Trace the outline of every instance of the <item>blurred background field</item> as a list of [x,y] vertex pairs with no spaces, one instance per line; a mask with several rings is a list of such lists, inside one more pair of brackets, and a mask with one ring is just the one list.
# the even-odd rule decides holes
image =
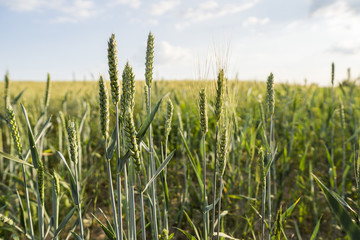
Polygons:
[[[311,173],[315,174],[331,189],[340,194],[343,181],[345,199],[353,209],[359,209],[358,205],[356,167],[358,163],[358,134],[360,130],[360,100],[356,79],[347,79],[335,87],[319,87],[315,85],[301,85],[275,84],[275,135],[277,150],[274,165],[276,169],[272,187],[277,193],[272,196],[273,206],[273,222],[279,209],[284,211],[299,199],[293,213],[287,217],[283,226],[286,236],[290,239],[309,239],[317,222],[321,219],[318,239],[343,239],[345,234],[331,212],[322,192],[311,177]],[[229,119],[229,140],[228,163],[225,170],[222,209],[224,213],[222,225],[223,232],[240,239],[258,238],[260,229],[260,197],[259,149],[263,144],[259,127],[261,123],[260,106],[264,104],[266,93],[266,85],[262,82],[227,81],[224,108]],[[185,239],[183,234],[175,228],[179,227],[194,235],[194,230],[184,215],[182,210],[186,211],[190,218],[197,226],[201,226],[201,197],[197,178],[181,139],[180,130],[183,132],[191,153],[201,170],[201,137],[197,102],[199,90],[205,87],[208,95],[209,119],[209,132],[206,139],[206,151],[208,155],[208,188],[210,200],[214,153],[214,107],[216,83],[213,79],[208,81],[153,81],[153,103],[170,91],[169,97],[174,104],[174,113],[169,140],[169,149],[176,149],[175,155],[168,165],[167,180],[169,191],[169,231],[176,234],[176,239]],[[66,157],[66,138],[59,138],[60,110],[66,118],[80,122],[87,110],[81,137],[82,174],[84,179],[83,201],[90,204],[85,214],[84,223],[89,231],[90,239],[100,239],[104,237],[90,213],[100,216],[97,208],[103,209],[110,216],[110,203],[102,144],[100,136],[98,83],[94,81],[84,82],[55,82],[51,83],[49,113],[52,117],[52,127],[46,136],[42,155],[47,169],[55,168],[61,177],[62,191],[60,219],[68,212],[72,205],[64,168],[54,153],[59,149]],[[26,89],[14,107],[24,147],[28,148],[26,127],[19,103],[23,103],[29,113],[30,121],[33,125],[41,114],[45,93],[46,84],[42,82],[22,82],[10,81],[10,98],[14,99],[20,91]],[[19,166],[1,158],[1,212],[13,218],[20,223],[15,187],[21,189],[18,183],[22,176],[17,174]],[[162,152],[166,106],[164,102],[153,122],[154,149],[159,156]],[[144,81],[136,81],[135,125],[138,129],[145,115]],[[11,143],[6,122],[1,121],[2,151],[11,153]],[[46,180],[45,191],[45,208],[51,212],[51,184]],[[0,224],[0,236],[6,239],[10,236],[16,238],[16,234],[10,235],[11,231]],[[164,204],[162,196],[162,181],[158,180],[158,197],[160,209]],[[113,106],[110,101],[110,115],[114,115]],[[341,105],[344,111],[343,121],[340,117]],[[1,82],[0,93],[4,92],[4,86]],[[341,166],[344,157],[346,170]],[[0,112],[5,117],[3,106]],[[111,121],[110,130],[115,125]],[[144,149],[141,154],[146,155]]]

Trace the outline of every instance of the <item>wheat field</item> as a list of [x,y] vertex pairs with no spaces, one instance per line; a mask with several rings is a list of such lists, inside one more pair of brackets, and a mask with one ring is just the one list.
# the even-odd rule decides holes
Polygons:
[[117,66],[116,37],[110,36],[108,52],[109,76],[99,76],[99,81],[76,81],[70,82],[52,81],[49,74],[46,82],[26,82],[12,81],[9,73],[0,84],[0,111],[0,239],[202,239],[360,239],[359,137],[360,125],[360,98],[358,94],[358,79],[352,78],[345,79],[339,84],[334,83],[334,64],[329,67],[329,87],[277,83],[276,72],[263,77],[265,81],[240,81],[227,78],[226,70],[218,69],[215,78],[203,80],[166,81],[153,79],[153,39],[150,33],[148,40],[145,81],[136,81],[131,65]]

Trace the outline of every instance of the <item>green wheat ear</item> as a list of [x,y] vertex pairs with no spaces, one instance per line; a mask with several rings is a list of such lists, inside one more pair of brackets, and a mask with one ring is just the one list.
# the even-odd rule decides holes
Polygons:
[[111,90],[112,98],[113,103],[116,104],[119,102],[120,89],[119,84],[118,60],[117,55],[117,45],[114,34],[112,34],[108,42],[108,63],[110,79]]
[[148,36],[147,44],[146,59],[145,67],[146,65],[145,74],[146,85],[149,87],[151,87],[151,85],[153,77],[153,68],[154,50],[154,37],[151,32],[150,32]]
[[332,67],[331,70],[331,82],[332,86],[334,86],[334,82],[335,70],[335,66],[333,61],[331,67]]
[[8,123],[10,127],[13,140],[14,141],[16,150],[20,159],[22,159],[22,146],[21,142],[18,128],[16,122],[14,111],[11,105],[8,105],[7,107]]
[[127,146],[134,160],[135,168],[137,172],[140,172],[141,163],[140,160],[140,153],[137,142],[136,137],[136,132],[132,112],[130,108],[126,108],[128,109],[125,111],[125,115],[124,124],[125,122],[124,130],[126,138]]
[[125,113],[128,107],[130,107],[132,112],[133,111],[135,104],[135,77],[133,73],[132,67],[130,66],[129,62],[127,62],[124,68],[122,76],[123,77],[122,88],[122,93],[120,101],[120,115],[122,122],[125,118]]
[[208,124],[207,109],[206,98],[206,94],[205,89],[201,89],[199,93],[199,98],[198,103],[200,119],[200,124],[203,136],[204,134],[205,136],[208,130]]
[[168,98],[167,105],[167,112],[165,120],[165,135],[167,138],[170,133],[171,129],[171,123],[173,115],[173,111],[174,107],[172,101],[169,99]]
[[226,125],[224,124],[221,131],[220,135],[220,139],[218,161],[218,173],[221,175],[223,175],[225,168],[227,160],[226,158],[227,150],[227,132]]
[[270,115],[274,114],[275,104],[274,84],[274,78],[272,73],[271,72],[267,80],[267,95],[266,99],[268,108],[267,107],[268,112]]
[[147,86],[145,84],[144,89],[144,93],[145,101],[146,111],[148,111],[147,106],[149,106],[149,100],[148,102],[149,98],[148,100],[149,95]]
[[47,77],[46,90],[45,97],[44,106],[46,109],[49,105],[50,97],[50,75],[51,74],[47,73]]
[[42,205],[44,202],[44,166],[41,160],[40,162],[39,160],[38,165],[38,170],[37,168],[38,174],[37,176],[38,180],[37,178],[39,188],[39,192],[41,203]]
[[61,191],[60,187],[59,178],[58,174],[56,173],[54,169],[50,169],[50,173],[54,181],[55,188],[55,192],[57,196],[60,196],[60,191]]
[[76,164],[77,164],[78,157],[77,140],[77,135],[76,131],[75,124],[73,121],[69,120],[67,129],[69,146],[70,155],[70,159]]
[[109,122],[109,110],[108,95],[108,91],[106,87],[102,76],[100,76],[99,81],[99,87],[100,107],[100,121],[102,134],[106,140],[108,138]]
[[10,99],[9,94],[9,84],[10,82],[9,77],[9,73],[7,72],[5,76],[5,82],[4,97],[5,109],[7,109]]
[[215,108],[215,113],[216,121],[218,122],[220,119],[222,110],[224,90],[225,83],[224,70],[222,69],[220,69],[218,74],[217,83],[216,97]]
[[124,68],[122,76],[123,78],[123,83],[125,83],[123,90],[124,92],[125,102],[125,106],[130,106],[131,110],[133,111],[135,104],[135,76],[133,72],[133,70],[129,62],[127,62]]

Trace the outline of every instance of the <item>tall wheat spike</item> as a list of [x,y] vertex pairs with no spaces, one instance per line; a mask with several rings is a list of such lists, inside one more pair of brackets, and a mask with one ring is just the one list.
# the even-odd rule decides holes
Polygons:
[[9,88],[10,82],[9,77],[9,73],[7,72],[5,76],[5,80],[4,95],[4,106],[6,110],[9,104],[10,99],[9,92]]
[[224,70],[222,69],[220,69],[218,74],[217,81],[216,97],[215,106],[215,113],[216,121],[219,122],[221,115],[222,111],[222,107],[223,103],[225,83]]
[[50,100],[50,75],[48,72],[47,76],[46,91],[45,96],[44,105],[45,111],[48,108]]
[[[148,36],[147,45],[145,68],[145,81],[148,88],[148,115],[151,111],[151,88],[153,77],[153,71],[154,49],[154,37],[150,31]],[[156,199],[156,186],[155,181],[153,181],[150,188],[151,194],[151,201],[153,202],[152,207],[152,223],[151,225],[152,227],[153,239],[158,240],[159,235],[158,232],[157,220]],[[149,133],[150,163],[150,173],[152,178],[155,173],[155,162],[153,150],[152,133],[152,127],[150,123],[149,129]]]
[[68,123],[67,131],[68,135],[68,143],[71,161],[74,163],[75,175],[76,186],[77,196],[77,209],[79,216],[80,230],[81,238],[84,239],[84,231],[83,224],[81,207],[80,198],[81,191],[80,190],[80,186],[78,174],[78,145],[77,136],[78,136],[75,124],[73,121],[69,120]]
[[203,239],[206,240],[208,239],[208,214],[206,211],[206,207],[208,204],[207,200],[206,187],[206,155],[205,146],[206,138],[206,134],[208,130],[208,126],[207,107],[207,102],[205,89],[201,89],[199,93],[198,105],[199,111],[200,125],[202,133],[202,140],[203,162],[203,186],[204,184],[203,191],[203,210],[202,208],[203,214]]
[[[117,163],[117,170],[121,169],[120,168],[120,141],[119,118],[119,108],[120,92],[119,75],[118,68],[117,45],[114,33],[112,34],[108,42],[108,63],[110,79],[111,92],[112,96],[112,101],[115,106],[116,116],[116,141]],[[119,172],[117,175],[117,193],[118,191],[117,197],[118,219],[119,231],[118,229],[120,240],[122,240],[123,229],[122,218],[121,187],[121,177]]]
[[[275,145],[274,136],[274,121],[275,101],[274,78],[273,74],[271,72],[267,80],[267,93],[266,97],[267,109],[267,117],[271,116],[270,117],[270,122],[268,144],[269,148],[267,154],[268,158],[268,162],[269,162],[274,158],[275,154],[274,143]],[[274,162],[270,167],[271,167],[271,171],[268,172],[267,177],[267,184],[266,182],[267,187],[268,209],[268,224],[270,230],[271,228],[272,215],[271,188],[271,176],[273,173],[274,181],[274,190],[273,194],[276,195],[276,166]],[[269,230],[268,232],[268,240],[270,240],[271,236],[271,234]]]
[[213,184],[213,206],[212,223],[211,228],[212,232],[211,236],[213,237],[214,236],[215,226],[216,198],[217,171],[216,168],[218,164],[217,162],[218,141],[219,123],[223,110],[223,105],[225,86],[225,82],[224,69],[220,69],[217,78],[216,98],[215,101],[215,117],[216,121],[215,140],[215,158],[214,163]]
[[99,92],[100,112],[100,119],[101,131],[104,138],[106,139],[108,138],[109,124],[109,110],[108,95],[108,91],[105,85],[105,84],[104,80],[102,76],[100,76],[99,81]]
[[154,37],[151,32],[150,32],[148,36],[147,45],[146,56],[146,60],[145,67],[146,65],[145,73],[146,85],[151,87],[151,85],[153,78],[153,68],[154,50]]
[[[8,122],[11,132],[12,137],[16,147],[16,150],[20,159],[23,159],[22,152],[22,145],[20,137],[18,128],[16,122],[14,111],[11,105],[8,105],[7,108]],[[24,165],[22,164],[23,183],[25,192],[25,197],[27,209],[28,218],[31,238],[34,240],[35,239],[32,220],[30,203],[29,198],[28,188],[27,186],[26,171]]]
[[219,149],[218,164],[217,169],[218,173],[220,176],[220,187],[219,196],[218,211],[218,215],[217,236],[217,240],[219,240],[220,234],[219,236],[221,221],[220,215],[221,213],[221,202],[223,187],[223,177],[226,165],[227,159],[226,155],[228,150],[227,144],[228,140],[227,129],[226,121],[224,120],[223,119],[222,130],[221,128],[220,138]]
[[116,35],[112,34],[108,42],[108,61],[110,80],[111,92],[112,96],[112,100],[115,105],[119,102],[120,89],[119,82],[118,62],[117,53],[117,45],[116,41],[115,36]]

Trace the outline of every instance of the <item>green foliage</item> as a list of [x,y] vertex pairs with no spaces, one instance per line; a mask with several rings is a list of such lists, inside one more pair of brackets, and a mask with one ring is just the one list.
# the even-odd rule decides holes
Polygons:
[[354,221],[358,219],[352,219],[351,215],[349,214],[347,209],[345,207],[348,205],[345,205],[344,201],[335,193],[329,189],[314,175],[313,176],[314,178],[321,189],[323,191],[332,211],[349,237],[353,240],[358,239],[360,235],[360,227]]
[[[208,199],[212,199],[212,173],[217,170],[214,164],[215,152],[215,131],[220,111],[227,123],[227,136],[222,139],[221,123],[219,126],[219,143],[227,144],[226,148],[220,148],[218,154],[226,153],[226,165],[219,167],[223,170],[223,195],[221,199],[221,209],[229,213],[221,217],[219,237],[225,239],[260,239],[262,212],[261,206],[266,174],[271,171],[270,163],[276,168],[276,175],[271,178],[272,223],[264,217],[265,236],[270,230],[274,239],[300,236],[304,239],[328,239],[334,236],[340,239],[350,238],[356,239],[359,233],[359,189],[356,184],[359,178],[359,140],[360,98],[357,85],[351,81],[335,87],[302,86],[277,83],[272,97],[265,101],[265,94],[269,85],[263,82],[236,82],[229,80],[226,88],[223,74],[219,73],[212,81],[150,81],[153,105],[152,111],[145,110],[147,96],[143,94],[144,82],[135,82],[131,87],[136,90],[132,112],[133,122],[127,126],[128,132],[120,135],[121,149],[120,155],[121,165],[120,171],[113,171],[113,176],[120,175],[124,187],[124,169],[129,170],[129,161],[136,151],[131,146],[136,144],[139,151],[134,195],[136,231],[140,235],[141,208],[139,203],[140,195],[143,199],[145,235],[149,239],[153,239],[151,227],[152,214],[149,210],[153,203],[150,194],[152,182],[156,184],[156,202],[160,239],[203,239],[203,216],[214,210],[212,201],[203,206],[204,192]],[[36,94],[38,88],[46,92],[46,83],[11,82],[11,88],[7,88],[9,99],[13,100],[19,93],[19,89],[27,89],[19,98],[27,110],[26,116],[19,114],[21,104],[14,102],[12,115],[8,114],[4,108],[0,111],[1,117],[0,166],[0,211],[3,221],[0,225],[0,238],[31,238],[23,181],[26,176],[34,225],[38,227],[36,184],[43,182],[44,195],[40,195],[43,204],[45,230],[49,229],[48,237],[55,235],[60,239],[79,237],[77,207],[92,200],[89,208],[82,212],[84,227],[92,240],[100,236],[112,239],[117,237],[112,217],[107,219],[96,210],[102,208],[107,216],[112,216],[109,193],[109,183],[104,159],[113,160],[116,149],[115,120],[113,107],[106,112],[102,89],[113,86],[112,94],[116,97],[116,83],[103,80],[98,82],[51,82],[51,99],[48,103],[47,116],[43,116],[43,94]],[[276,154],[268,162],[263,127],[270,120],[265,117],[270,102],[276,95],[276,107],[273,117]],[[59,199],[59,225],[56,230],[52,225],[52,181],[56,182],[56,194]],[[150,149],[148,134],[150,124],[152,125],[153,147],[156,162],[153,176],[149,175]],[[168,232],[162,232],[165,228],[163,208],[168,205]],[[124,236],[128,233],[125,204],[123,204]],[[168,135],[167,147],[169,154],[165,157],[164,136]],[[67,133],[66,124],[71,118],[73,128]],[[100,115],[109,120],[105,125],[99,123]],[[132,79],[133,75],[129,68],[124,76]],[[104,147],[104,131],[110,130]],[[202,172],[204,154],[207,173]],[[38,178],[36,173],[42,166],[44,171]],[[342,159],[345,151],[345,167],[343,172]],[[109,161],[110,167],[114,169],[116,161]],[[35,228],[35,239],[39,238],[39,230]],[[171,99],[171,105],[162,102],[167,98]],[[78,169],[78,177],[75,176],[74,166]],[[340,195],[343,183],[344,197]],[[217,194],[214,202],[220,203]],[[77,189],[77,179],[82,190]],[[122,203],[127,203],[124,193]],[[131,139],[126,146],[128,134]],[[323,182],[311,174],[321,177]],[[16,129],[13,123],[16,115]],[[26,168],[23,175],[22,164]],[[205,142],[201,137],[206,134]]]

